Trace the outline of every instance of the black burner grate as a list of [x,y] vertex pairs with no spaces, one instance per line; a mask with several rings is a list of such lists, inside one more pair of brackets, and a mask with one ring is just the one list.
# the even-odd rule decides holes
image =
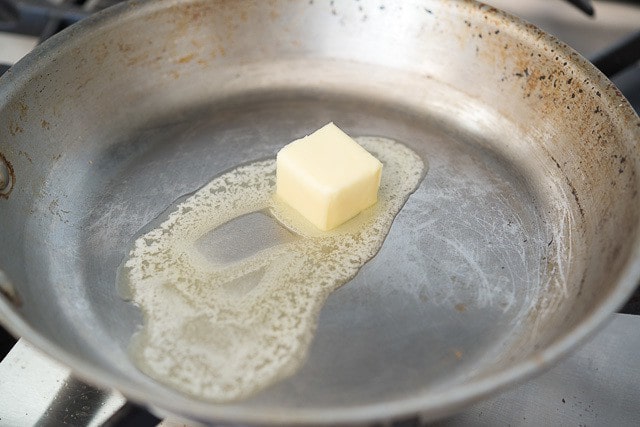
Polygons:
[[92,14],[122,1],[123,0],[0,0],[0,31],[36,36],[42,41],[72,24]]

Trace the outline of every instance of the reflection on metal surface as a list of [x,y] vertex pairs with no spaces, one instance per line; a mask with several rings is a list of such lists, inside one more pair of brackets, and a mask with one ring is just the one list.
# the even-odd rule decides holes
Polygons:
[[475,405],[456,416],[436,424],[443,427],[458,426],[489,426],[508,425],[529,426],[552,425],[593,425],[640,426],[640,384],[636,373],[640,364],[640,316],[616,314],[608,325],[591,341],[574,354],[543,375],[503,394]]
[[0,63],[13,64],[19,60],[37,45],[37,38],[23,35],[0,32]]
[[[545,374],[503,394],[475,405],[455,416],[436,424],[440,426],[476,426],[513,425],[527,426],[550,425],[640,425],[640,411],[637,406],[640,396],[640,385],[635,375],[630,375],[640,364],[640,316],[613,315],[612,321],[590,342]],[[19,341],[0,368],[0,425],[28,425],[51,426],[60,424],[99,426],[123,405],[124,399],[117,393],[97,390],[69,377],[69,371],[39,353],[23,341]],[[160,425],[166,427],[195,426],[200,424],[188,424],[183,420],[169,418]]]
[[117,393],[95,389],[71,377],[69,369],[62,366],[43,355],[23,340],[19,340],[0,365],[0,425],[17,426],[37,425],[42,426],[70,425],[99,426],[114,412],[124,404],[124,399]]
[[102,390],[91,387],[72,377],[68,377],[62,384],[49,406],[37,422],[37,426],[60,425],[79,425],[83,426],[90,425],[96,416],[97,409],[102,407],[104,402],[108,400],[113,394],[109,391]]

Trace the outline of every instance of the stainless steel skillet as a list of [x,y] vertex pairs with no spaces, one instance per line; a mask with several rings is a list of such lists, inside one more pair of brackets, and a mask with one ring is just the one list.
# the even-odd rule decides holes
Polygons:
[[[44,44],[0,79],[0,170],[4,183],[0,205],[0,286],[3,290],[0,308],[7,327],[66,364],[86,381],[120,390],[131,399],[194,419],[271,423],[378,422],[417,413],[436,418],[545,368],[593,332],[635,287],[640,271],[638,259],[638,117],[607,79],[569,48],[521,21],[474,2],[240,2],[202,1],[133,2],[89,19]],[[378,135],[398,139],[416,150],[429,164],[428,174],[397,218],[380,253],[348,284],[330,296],[322,312],[307,362],[296,375],[247,400],[223,406],[191,399],[161,386],[135,370],[125,349],[141,319],[137,309],[116,296],[115,271],[134,235],[177,198],[202,186],[212,177],[240,163],[274,155],[279,147],[332,119],[353,135]]]

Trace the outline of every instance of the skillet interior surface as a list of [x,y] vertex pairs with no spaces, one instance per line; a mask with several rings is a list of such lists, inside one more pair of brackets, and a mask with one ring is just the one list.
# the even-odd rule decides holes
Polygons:
[[[0,228],[15,243],[0,246],[0,266],[21,302],[16,309],[2,308],[15,330],[74,366],[85,379],[121,389],[129,396],[196,417],[258,421],[356,421],[426,410],[428,416],[439,416],[474,398],[547,365],[601,323],[632,290],[637,276],[638,187],[637,118],[600,75],[568,48],[494,10],[466,2],[403,2],[402,6],[355,2],[339,6],[282,2],[160,1],[122,6],[67,32],[44,45],[3,79],[0,151],[13,166],[12,192],[0,202]],[[227,405],[206,404],[171,391],[141,374],[132,364],[125,349],[142,320],[138,309],[116,295],[116,272],[135,236],[177,199],[200,188],[216,175],[248,161],[272,157],[285,144],[316,129],[332,120],[352,136],[381,136],[399,140],[418,152],[428,166],[427,174],[396,219],[381,250],[354,278],[326,300],[306,364],[294,375],[244,401]]]

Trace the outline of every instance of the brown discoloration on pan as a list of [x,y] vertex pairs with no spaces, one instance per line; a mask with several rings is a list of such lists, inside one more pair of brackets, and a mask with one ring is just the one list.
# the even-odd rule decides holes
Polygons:
[[[564,44],[550,37],[530,24],[525,24],[526,32],[521,31],[520,24],[496,9],[467,2],[461,7],[480,8],[484,19],[476,21],[469,20],[459,25],[464,39],[474,44],[476,56],[482,67],[493,68],[494,72],[486,74],[487,78],[495,78],[505,90],[495,94],[497,109],[525,132],[534,136],[531,141],[519,142],[525,144],[537,144],[537,149],[546,156],[550,166],[549,170],[566,189],[566,195],[572,206],[574,220],[571,231],[581,245],[600,245],[605,256],[597,265],[619,265],[621,261],[619,254],[629,250],[627,238],[616,243],[607,239],[622,223],[630,236],[638,234],[638,224],[633,211],[619,212],[620,187],[625,189],[628,198],[636,199],[638,157],[629,143],[640,126],[639,118],[622,102],[623,97],[616,88],[582,58]],[[578,285],[569,287],[569,294],[562,296],[549,293],[549,298],[541,298],[532,308],[525,321],[535,330],[542,317],[556,315],[564,299],[574,298],[586,305],[593,303],[596,294],[583,291],[590,288],[586,283],[600,267],[589,264],[581,274],[573,279]],[[542,348],[545,339],[533,332],[531,336],[513,346],[527,346],[538,340]],[[552,254],[544,261],[549,269],[557,268]],[[516,105],[505,100],[513,97],[521,98]],[[547,359],[537,354],[536,362],[541,364]],[[576,313],[568,313],[566,320],[575,319]],[[572,264],[581,261],[572,258]]]
[[[425,111],[424,106],[433,101],[433,89],[442,88],[444,110],[455,113],[464,102],[471,106],[459,117],[446,117],[460,134],[477,124],[488,137],[469,141],[469,156],[493,150],[498,161],[514,165],[513,179],[532,180],[531,191],[544,234],[536,243],[536,254],[529,261],[550,283],[536,284],[518,322],[526,332],[505,348],[504,357],[474,383],[473,396],[459,397],[470,389],[464,384],[443,392],[451,406],[434,408],[432,400],[420,390],[409,410],[445,411],[522,378],[557,359],[602,322],[629,289],[638,244],[638,119],[613,86],[575,53],[534,28],[492,9],[472,2],[407,1],[399,4],[360,1],[341,4],[294,2],[163,0],[123,5],[118,13],[105,11],[106,25],[97,29],[84,22],[48,42],[0,81],[13,85],[11,90],[1,84],[0,149],[19,171],[21,187],[1,208],[20,204],[13,221],[27,227],[21,215],[41,215],[43,225],[56,223],[60,232],[77,224],[79,212],[63,215],[70,225],[58,220],[73,198],[87,197],[91,184],[109,198],[113,187],[97,187],[92,179],[122,169],[124,163],[104,163],[118,133],[132,137],[117,142],[140,143],[139,132],[160,120],[187,120],[192,107],[226,102],[232,97],[286,91],[287,100],[313,94],[321,104],[338,93],[365,112],[349,116],[349,125],[363,132],[406,132],[409,125],[385,127],[394,120],[397,106],[427,122],[440,111]],[[68,351],[62,340],[52,339],[44,350],[57,352],[74,367],[85,366],[80,372],[100,385],[119,388],[129,396],[178,411],[176,402],[164,399],[130,379],[116,380],[90,358]],[[489,310],[477,310],[476,292],[442,302],[437,293],[427,292],[440,284],[427,282],[416,299],[421,306],[441,304],[450,319],[476,318]],[[51,192],[75,186],[60,171],[73,171],[85,167],[87,182],[67,199]],[[35,295],[24,294],[26,307],[53,289],[68,302],[71,287],[52,280]],[[456,361],[451,349],[462,349],[461,369],[474,361],[474,349],[455,342],[441,348],[449,361]],[[222,416],[218,407],[189,401],[190,412],[203,418]],[[109,219],[117,218],[121,204],[97,205],[77,204]],[[374,123],[366,119],[371,103],[383,102],[393,113]],[[126,226],[148,210],[139,203],[120,225]],[[244,409],[228,419],[241,422],[261,411]],[[298,134],[304,130],[283,119],[276,127]],[[509,304],[496,299],[492,307],[508,316]],[[21,335],[44,339],[41,330],[23,330]],[[76,247],[71,243],[54,258],[58,262]],[[501,243],[518,249],[532,247],[530,242],[516,245],[504,238]],[[432,139],[406,141],[431,148]],[[96,160],[93,165],[76,159],[84,154]],[[174,176],[160,193],[181,182]],[[513,286],[527,292],[518,275]],[[357,63],[367,71],[348,74]],[[466,304],[464,313],[455,310],[458,300]],[[98,310],[106,304],[90,300],[90,306]],[[471,257],[485,248],[467,248]],[[425,323],[425,328],[439,328],[437,321]],[[177,175],[193,166],[172,168]],[[565,229],[556,229],[566,213]],[[444,166],[433,162],[434,175]],[[225,156],[217,153],[210,160],[214,163]],[[436,248],[431,240],[425,254]],[[86,281],[89,288],[102,281]],[[514,126],[499,128],[504,121]],[[561,270],[565,275],[546,273]],[[96,248],[92,239],[86,247]]]

